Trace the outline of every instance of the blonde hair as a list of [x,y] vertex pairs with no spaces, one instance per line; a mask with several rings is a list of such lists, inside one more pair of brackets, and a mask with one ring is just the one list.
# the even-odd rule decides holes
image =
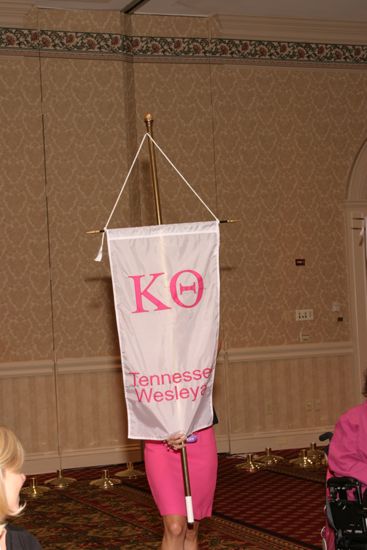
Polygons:
[[20,506],[16,512],[10,510],[5,491],[4,479],[5,471],[19,472],[23,466],[24,458],[24,451],[20,442],[16,436],[11,430],[4,426],[0,426],[0,532],[7,516],[13,516],[19,514],[24,507],[25,506]]

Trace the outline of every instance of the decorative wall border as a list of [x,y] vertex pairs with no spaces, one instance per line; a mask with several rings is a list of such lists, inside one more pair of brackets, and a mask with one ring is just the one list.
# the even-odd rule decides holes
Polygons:
[[70,54],[90,54],[122,56],[132,60],[137,60],[141,58],[168,59],[224,61],[288,62],[304,64],[346,65],[367,66],[367,44],[346,44],[297,41],[251,40],[230,38],[191,38],[136,36],[130,36],[114,33],[95,33],[9,28],[0,28],[0,52],[24,54],[26,52]]

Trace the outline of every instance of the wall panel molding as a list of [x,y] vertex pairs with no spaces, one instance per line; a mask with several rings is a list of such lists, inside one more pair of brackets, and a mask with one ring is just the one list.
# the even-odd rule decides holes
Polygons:
[[325,426],[318,426],[314,428],[307,429],[276,431],[255,433],[250,434],[246,433],[232,435],[230,441],[230,446],[229,453],[236,454],[259,452],[263,452],[268,447],[275,449],[294,449],[307,447],[314,442],[319,445],[319,435],[326,432],[333,430],[334,425],[327,425]]
[[[227,356],[229,364],[250,361],[264,361],[280,359],[288,359],[306,357],[331,356],[336,355],[341,356],[353,354],[353,342],[345,342],[335,342],[258,347],[236,348],[229,348],[220,352],[217,363],[221,364],[225,362]],[[57,374],[62,375],[88,373],[117,372],[121,371],[121,362],[119,356],[97,356],[93,357],[67,358],[56,361]],[[36,360],[20,362],[8,362],[0,363],[0,377],[17,376],[33,376],[53,374],[54,370],[54,362],[50,360]]]
[[241,348],[228,350],[224,365],[225,372],[226,400],[219,399],[218,416],[227,422],[228,447],[231,453],[259,452],[269,446],[280,449],[308,446],[310,442],[317,441],[320,434],[331,430],[340,414],[355,403],[357,398],[353,370],[353,347],[351,342],[290,345],[261,348]]
[[[234,453],[260,452],[267,447],[278,449],[305,447],[316,440],[321,433],[331,430],[340,413],[356,402],[354,379],[352,375],[353,347],[351,342],[337,342],[246,348],[233,348],[222,351],[218,357],[214,401],[219,420],[216,430],[218,451]],[[56,434],[56,408],[53,415],[43,415],[41,426],[38,414],[30,414],[26,435],[16,423],[11,426],[20,436],[26,447],[26,473],[53,472],[57,469],[122,463],[142,460],[142,441],[128,440],[126,410],[124,401],[120,358],[115,356],[96,357],[70,358],[59,360],[54,368],[52,361],[31,361],[0,364],[0,373],[4,386],[4,411],[9,407],[6,402],[6,384],[15,384],[18,389],[37,387],[37,407],[50,402],[50,388],[57,387],[58,429]],[[49,377],[56,372],[56,385]],[[330,392],[330,380],[334,387]]]
[[123,464],[129,462],[138,462],[142,461],[143,451],[142,443],[137,441],[132,443],[115,447],[101,447],[94,449],[75,449],[64,452],[60,455],[57,453],[31,453],[26,456],[24,470],[27,475],[43,473],[54,472],[59,469],[75,468],[93,466],[119,464]]
[[36,360],[32,361],[23,361],[0,363],[0,378],[17,377],[40,376],[53,375],[54,371],[54,362],[50,360]]
[[116,356],[107,356],[103,357],[70,358],[59,360],[56,365],[57,373],[61,375],[88,373],[114,372],[121,371],[121,366],[120,357]]
[[325,343],[299,344],[276,346],[240,348],[233,348],[226,351],[229,363],[233,363],[251,361],[263,361],[283,359],[294,359],[304,357],[317,357],[333,355],[351,355],[353,352],[352,342],[330,342]]

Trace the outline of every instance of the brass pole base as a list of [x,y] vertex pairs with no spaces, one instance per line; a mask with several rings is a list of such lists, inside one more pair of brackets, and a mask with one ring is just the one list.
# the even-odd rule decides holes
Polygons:
[[103,472],[102,476],[100,479],[94,480],[90,482],[90,485],[95,486],[99,488],[104,490],[108,490],[113,489],[114,486],[121,483],[122,482],[118,479],[109,477],[109,473],[107,469],[104,469]]
[[26,488],[21,489],[21,494],[33,498],[38,498],[50,490],[50,488],[45,486],[39,485],[37,485],[36,481],[36,477],[31,477],[31,480],[29,486],[25,487]]
[[74,482],[77,482],[75,478],[68,477],[64,477],[62,473],[62,470],[57,470],[57,477],[45,481],[45,483],[50,485],[58,489],[64,489]]
[[115,475],[122,478],[126,478],[130,479],[135,478],[142,476],[145,476],[145,473],[135,469],[134,466],[133,462],[128,462],[127,464],[127,468],[124,470],[117,472]]
[[237,465],[235,466],[239,469],[242,469],[250,473],[254,473],[264,467],[264,465],[258,462],[253,460],[253,456],[252,454],[248,454],[246,458],[245,462]]
[[292,459],[290,460],[290,464],[300,468],[306,468],[304,469],[314,468],[314,465],[307,455],[307,449],[302,449],[299,454],[299,458]]
[[316,443],[310,443],[310,447],[307,451],[307,456],[308,458],[316,468],[319,467],[325,466],[327,462],[326,460],[326,456],[323,450],[317,448]]
[[260,456],[256,460],[265,466],[268,466],[276,464],[284,461],[284,457],[277,455],[273,454],[271,448],[266,448],[265,450],[265,454]]

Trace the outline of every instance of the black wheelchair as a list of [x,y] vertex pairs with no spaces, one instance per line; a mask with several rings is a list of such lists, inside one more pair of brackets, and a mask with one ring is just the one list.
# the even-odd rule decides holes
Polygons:
[[[326,504],[325,509],[328,523],[334,533],[335,545],[335,550],[367,550],[367,490],[363,490],[362,482],[352,477],[330,477],[326,482],[327,489]],[[328,432],[327,434],[322,434],[319,439],[323,441],[332,437],[332,433]],[[328,450],[328,446],[324,449],[327,455]],[[324,547],[328,549],[325,543]]]

